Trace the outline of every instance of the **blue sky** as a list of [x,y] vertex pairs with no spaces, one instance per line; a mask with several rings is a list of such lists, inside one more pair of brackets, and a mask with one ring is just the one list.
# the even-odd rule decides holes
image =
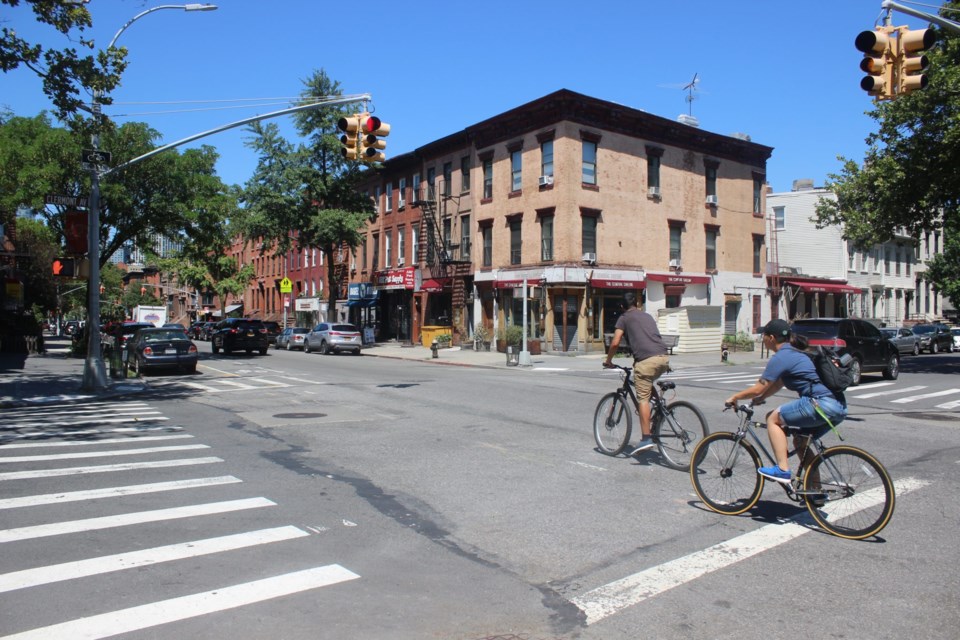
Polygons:
[[[146,122],[161,133],[164,143],[282,107],[270,106],[191,111],[238,104],[229,100],[294,97],[303,89],[303,80],[320,67],[341,84],[344,93],[371,93],[377,115],[392,125],[386,154],[395,156],[557,90],[564,88],[673,119],[689,110],[682,87],[698,74],[700,81],[692,109],[703,129],[721,134],[746,133],[756,142],[775,148],[766,170],[774,191],[790,190],[793,179],[812,178],[818,186],[840,166],[837,155],[862,160],[865,138],[876,126],[864,113],[872,103],[859,87],[861,54],[852,45],[858,32],[872,28],[881,13],[880,0],[728,0],[721,2],[704,0],[575,2],[571,0],[488,0],[468,3],[438,1],[335,3],[318,0],[216,0],[216,12],[157,11],[139,20],[124,31],[117,44],[128,47],[130,63],[107,114],[141,114],[115,118]],[[242,141],[250,135],[238,128],[203,140],[221,153],[217,170],[226,183],[243,184],[252,175],[257,159]],[[0,106],[27,117],[50,108],[33,74],[23,68],[0,76]],[[103,48],[125,22],[141,11],[167,2],[142,0],[90,0],[95,28],[87,33]],[[3,8],[0,21],[30,39],[63,47],[62,36],[36,23],[28,7]],[[893,23],[922,29],[922,20],[895,13]],[[288,117],[275,120],[288,137],[295,136]],[[120,104],[162,102],[183,104]]]

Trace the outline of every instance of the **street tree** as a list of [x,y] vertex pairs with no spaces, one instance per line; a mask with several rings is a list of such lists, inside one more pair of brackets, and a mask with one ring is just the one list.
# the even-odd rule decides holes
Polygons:
[[[41,44],[25,40],[12,28],[5,26],[0,31],[0,68],[5,74],[23,66],[41,79],[44,94],[50,99],[60,120],[66,121],[80,110],[90,111],[86,104],[93,89],[102,92],[101,103],[110,104],[109,92],[117,86],[126,67],[126,49],[122,48],[94,52],[94,41],[85,37],[86,31],[93,26],[90,13],[83,3],[58,0],[25,0],[22,4],[31,8],[37,22],[48,26],[61,35],[65,45],[61,48],[45,47]],[[21,0],[0,0],[0,4],[15,8],[21,5]]]
[[[955,170],[960,164],[960,58],[960,36],[944,29],[937,29],[938,45],[929,52],[928,86],[885,102],[876,102],[867,114],[877,122],[878,129],[866,138],[867,151],[861,163],[841,156],[842,167],[839,174],[831,174],[825,186],[838,196],[835,202],[821,199],[815,216],[818,226],[838,225],[843,227],[846,238],[862,249],[891,239],[901,228],[917,239],[932,231],[943,232],[944,252],[933,259],[923,277],[951,299],[955,307],[960,304],[960,174]],[[958,10],[960,2],[948,2],[943,9]]]
[[[340,152],[337,120],[351,110],[351,106],[330,106],[296,114],[295,123],[303,142],[294,143],[283,138],[275,124],[254,123],[247,130],[254,135],[245,144],[258,153],[258,165],[252,178],[245,186],[243,198],[247,205],[243,225],[245,237],[250,241],[262,241],[264,247],[285,255],[289,250],[317,249],[326,256],[328,309],[334,309],[347,276],[346,272],[337,268],[345,258],[344,253],[353,251],[360,243],[366,222],[374,212],[370,199],[362,195],[357,187],[362,172],[355,164],[347,163]],[[305,87],[300,96],[303,101],[343,94],[339,83],[330,79],[323,70],[317,70],[304,83]]]

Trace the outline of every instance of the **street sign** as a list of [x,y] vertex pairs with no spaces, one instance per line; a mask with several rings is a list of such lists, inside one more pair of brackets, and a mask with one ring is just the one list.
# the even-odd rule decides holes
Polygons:
[[47,194],[44,199],[45,204],[49,204],[72,207],[88,207],[88,198],[85,196],[72,196],[52,194]]
[[280,281],[279,285],[281,293],[292,293],[292,282],[289,278],[285,277]]
[[83,150],[81,160],[84,163],[92,165],[108,165],[111,161],[111,153],[105,151]]

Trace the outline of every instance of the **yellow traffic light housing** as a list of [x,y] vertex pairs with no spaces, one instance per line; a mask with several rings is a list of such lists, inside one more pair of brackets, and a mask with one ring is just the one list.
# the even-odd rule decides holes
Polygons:
[[362,114],[361,119],[360,160],[367,163],[381,162],[385,162],[385,155],[381,152],[386,146],[386,142],[380,138],[388,136],[390,132],[390,125],[382,122],[378,117],[367,114]]
[[927,87],[928,79],[925,72],[929,65],[929,61],[924,52],[936,43],[936,32],[931,29],[926,29],[911,31],[906,27],[902,27],[899,35],[898,80],[898,96]]
[[359,153],[359,141],[361,125],[361,114],[354,114],[350,116],[341,117],[338,121],[338,128],[345,133],[339,138],[342,145],[341,153],[346,160],[354,160],[358,159]]
[[896,52],[894,48],[896,42],[890,35],[892,28],[886,27],[878,27],[872,31],[863,31],[856,37],[855,46],[858,50],[864,53],[864,57],[860,64],[860,69],[869,75],[861,79],[860,87],[871,95],[881,100],[894,98],[895,89],[894,72]]

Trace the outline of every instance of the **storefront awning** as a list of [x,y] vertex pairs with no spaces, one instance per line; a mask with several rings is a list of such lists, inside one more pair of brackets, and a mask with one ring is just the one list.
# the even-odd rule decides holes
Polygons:
[[862,292],[859,288],[853,287],[845,284],[821,282],[806,282],[787,280],[783,280],[784,284],[798,287],[802,292],[809,293],[857,294]]
[[421,284],[420,291],[424,292],[433,293],[441,292],[445,289],[450,289],[451,277],[443,277],[441,278],[432,278],[423,280]]
[[363,299],[347,300],[347,307],[357,307],[361,308],[372,307],[377,304],[377,298],[366,298],[368,299]]
[[646,287],[645,281],[635,280],[605,279],[595,278],[590,280],[591,287],[605,289],[618,289],[622,290],[643,289]]
[[[523,279],[515,280],[498,280],[493,282],[494,288],[522,288],[523,284]],[[527,284],[528,288],[536,285],[538,281],[528,279]]]
[[[225,309],[225,313],[229,314],[238,309],[242,308],[244,306],[241,304],[235,304],[233,305],[228,305]],[[221,313],[219,310],[215,310],[210,314],[215,317],[220,317]]]
[[670,285],[685,285],[708,284],[710,280],[709,276],[678,274],[660,274],[648,273],[646,276],[647,281],[660,282]]

